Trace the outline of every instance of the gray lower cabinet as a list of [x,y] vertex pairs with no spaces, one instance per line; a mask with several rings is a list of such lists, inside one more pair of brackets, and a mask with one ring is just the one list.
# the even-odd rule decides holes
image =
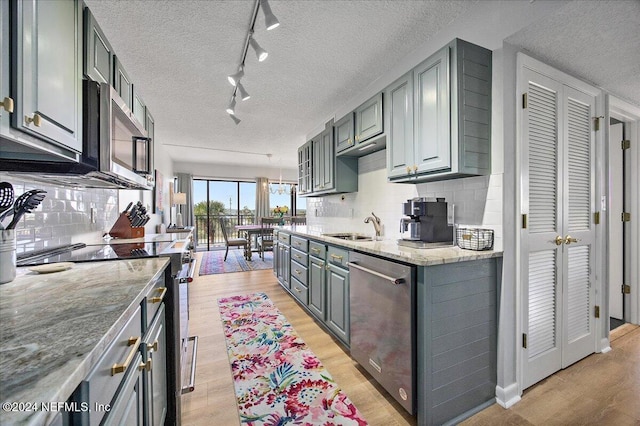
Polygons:
[[70,399],[71,402],[90,409],[71,413],[70,418],[65,420],[75,425],[134,425],[155,426],[164,425],[167,419],[168,405],[167,344],[167,323],[165,299],[168,289],[165,285],[165,276],[163,272],[156,280],[150,288],[146,296],[86,378],[82,381]]
[[329,263],[329,267],[326,282],[326,297],[327,301],[326,318],[326,324],[341,340],[348,344],[349,342],[349,272],[348,270]]
[[492,51],[456,38],[450,43],[414,68],[411,72],[395,82],[384,90],[389,105],[387,113],[388,133],[387,147],[388,179],[393,182],[413,183],[489,174],[491,170],[491,117]]
[[277,251],[278,249],[277,258],[278,256],[276,275],[279,282],[282,286],[288,290],[291,290],[290,273],[290,235],[282,232],[278,232],[277,241]]
[[309,254],[309,290],[308,307],[313,314],[318,318],[324,321],[325,315],[325,308],[326,290],[325,281],[326,271],[325,252],[324,245],[323,247],[322,254],[318,253],[318,256]]
[[145,410],[145,424],[148,426],[157,426],[164,425],[167,413],[167,349],[166,330],[165,307],[164,302],[154,317],[155,319],[147,333],[142,346],[144,356],[143,361],[146,368],[143,374],[144,380]]
[[440,425],[460,416],[466,417],[494,402],[497,373],[497,312],[502,258],[487,259],[418,268],[417,291],[417,382],[418,425]]
[[23,1],[11,1],[11,38],[13,47],[11,58],[11,77],[15,104],[14,112],[11,116],[11,126],[20,131],[44,140],[73,152],[82,152],[82,58],[81,39],[77,36],[82,33],[82,2],[78,0],[53,0],[49,1],[25,0]]

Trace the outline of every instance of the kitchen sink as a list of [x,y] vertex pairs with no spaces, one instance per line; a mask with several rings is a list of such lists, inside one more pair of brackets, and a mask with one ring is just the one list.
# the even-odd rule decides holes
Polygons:
[[374,239],[373,238],[369,236],[361,235],[354,233],[326,233],[321,235],[325,236],[342,239],[342,240],[357,241],[371,241]]

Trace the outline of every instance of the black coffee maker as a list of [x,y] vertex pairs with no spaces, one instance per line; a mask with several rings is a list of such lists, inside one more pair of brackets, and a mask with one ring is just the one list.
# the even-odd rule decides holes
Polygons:
[[438,198],[434,201],[423,198],[415,198],[403,204],[403,212],[406,217],[402,218],[400,224],[400,229],[402,237],[398,244],[413,247],[428,247],[442,245],[453,244],[453,226],[448,224],[447,215],[447,204],[443,198]]

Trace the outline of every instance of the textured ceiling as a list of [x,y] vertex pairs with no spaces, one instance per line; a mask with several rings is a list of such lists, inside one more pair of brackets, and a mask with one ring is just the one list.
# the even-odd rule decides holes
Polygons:
[[[397,62],[470,10],[476,1],[356,0],[270,0],[271,7],[281,24],[276,30],[265,31],[262,11],[258,13],[255,38],[270,54],[266,61],[259,64],[253,51],[249,49],[243,82],[252,99],[237,103],[236,114],[243,121],[237,126],[224,112],[233,90],[225,78],[237,69],[254,5],[254,0],[84,0],[92,11],[134,83],[134,87],[148,105],[156,121],[156,139],[176,162],[270,166],[266,153],[273,153],[273,166],[292,167],[296,161],[296,148],[304,142],[306,135],[334,113],[337,105],[346,104]],[[571,1],[556,14],[513,35],[507,41],[527,49],[543,60],[581,76],[640,104],[640,52],[638,22],[640,1]]]

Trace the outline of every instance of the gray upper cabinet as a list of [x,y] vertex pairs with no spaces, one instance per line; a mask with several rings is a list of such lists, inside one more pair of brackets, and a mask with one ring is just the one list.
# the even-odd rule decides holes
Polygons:
[[388,146],[386,151],[387,159],[388,174],[389,178],[404,176],[411,173],[413,164],[413,73],[409,72],[386,88],[384,92],[384,96],[388,111],[385,117],[388,138],[395,142]]
[[[134,94],[133,89],[133,85],[128,75],[124,69],[121,62],[118,60],[117,56],[114,56],[114,82],[113,86],[121,98],[123,99],[130,110],[133,110]],[[140,122],[144,124],[144,121]]]
[[9,22],[8,17],[8,2],[2,2],[0,5],[0,104],[0,119],[4,125],[3,115],[4,116],[13,111],[13,100],[10,96],[8,78],[8,65],[9,52],[8,37]]
[[336,149],[336,154],[355,145],[355,141],[354,134],[354,114],[355,113],[351,112],[336,122],[334,126],[335,127]]
[[383,98],[382,93],[379,93],[360,106],[355,111],[355,140],[358,144],[382,133],[383,131],[383,116],[382,112],[383,104]]
[[146,106],[142,98],[136,93],[134,93],[133,100],[133,106],[132,110],[134,115],[139,122],[144,126],[146,130],[148,130],[146,124]]
[[[386,119],[389,124],[387,155],[389,180],[395,182],[422,182],[489,174],[491,169],[490,159],[491,149],[491,51],[456,38],[449,44],[413,69],[411,79],[406,75],[385,89],[385,96],[390,104]],[[412,103],[413,111],[408,110],[407,102]],[[408,131],[411,123],[412,134]]]
[[312,183],[312,151],[311,140],[298,149],[298,195],[304,195],[313,190]]
[[450,94],[448,82],[449,68],[449,47],[446,47],[416,67],[413,72],[413,77],[415,94],[414,99],[414,163],[413,172],[418,173],[450,169],[451,163],[450,118]]
[[335,153],[334,130],[333,122],[327,123],[324,132],[311,139],[312,155],[312,169],[313,191],[305,195],[322,195],[334,193],[353,192],[357,191],[358,167],[358,163],[357,158],[349,157],[336,157]]
[[84,12],[84,74],[89,78],[98,82],[113,85],[113,74],[114,68],[113,64],[114,52],[106,37],[100,28],[89,8],[85,7]]
[[12,116],[12,126],[22,131],[78,152],[82,150],[82,52],[79,45],[82,41],[79,36],[82,32],[82,14],[80,1],[64,0],[39,1],[34,0],[12,2],[12,36],[14,51],[12,58],[12,91],[15,96],[15,112]]

